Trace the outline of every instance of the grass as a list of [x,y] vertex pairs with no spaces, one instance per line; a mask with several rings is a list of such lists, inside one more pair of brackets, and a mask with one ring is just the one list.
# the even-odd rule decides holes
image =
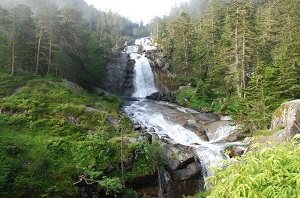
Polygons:
[[185,88],[181,90],[180,91],[177,95],[176,100],[180,105],[189,107],[200,111],[204,108],[205,108],[217,113],[228,113],[228,114],[237,112],[240,108],[237,102],[237,99],[233,97],[233,98],[226,99],[226,100],[220,96],[213,96],[202,98],[197,93],[197,88],[191,87],[187,88]]
[[[121,115],[119,110],[123,102],[116,96],[98,96],[88,92],[67,81],[49,76],[45,78],[30,75],[12,76],[0,73],[0,78],[4,83],[0,85],[1,89],[0,106],[1,111],[0,116],[0,197],[76,197],[78,188],[74,183],[78,181],[80,175],[92,182],[98,182],[112,177],[117,179],[111,181],[121,181],[120,160],[120,141],[115,141],[120,139],[121,131],[125,137],[137,137],[132,132],[132,124],[128,118]],[[126,178],[131,180],[140,175],[155,171],[156,167],[151,162],[159,157],[146,152],[154,146],[158,154],[158,145],[152,145],[143,146],[144,142],[131,143],[124,140],[124,153],[127,157],[136,156],[129,161],[134,169],[125,171]],[[108,182],[105,187],[110,192],[113,188],[114,182]],[[16,88],[20,88],[18,92],[11,94]],[[114,127],[110,122],[114,122],[118,125]],[[91,107],[87,112],[86,107]],[[84,183],[80,185],[88,185]]]
[[16,75],[12,76],[10,74],[6,73],[4,73],[0,71],[0,98],[6,97],[12,94],[18,88],[24,86],[27,82],[27,81],[36,77],[38,77],[30,73],[24,72],[18,74],[20,75]]

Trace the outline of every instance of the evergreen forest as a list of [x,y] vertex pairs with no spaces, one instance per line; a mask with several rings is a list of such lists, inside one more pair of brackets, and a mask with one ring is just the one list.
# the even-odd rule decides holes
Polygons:
[[[133,123],[120,111],[123,101],[118,96],[111,94],[97,94],[92,91],[93,86],[104,90],[107,73],[106,67],[124,48],[124,42],[150,35],[157,47],[157,51],[163,53],[170,64],[170,68],[176,88],[190,84],[189,88],[176,93],[177,104],[199,110],[205,108],[217,113],[228,114],[236,121],[242,123],[246,136],[252,136],[259,132],[265,135],[268,131],[274,111],[284,102],[300,98],[300,0],[192,0],[173,7],[168,15],[154,18],[148,24],[132,22],[127,18],[111,11],[101,11],[81,0],[1,0],[0,5],[0,197],[92,197],[97,195],[101,197],[136,197],[136,192],[124,184],[147,173],[154,173],[166,163],[159,143],[155,139],[150,144],[145,137],[139,142],[130,141],[138,136],[133,131]],[[285,143],[275,148],[266,149],[265,153],[250,153],[243,159],[211,179],[214,188],[206,192],[201,192],[194,197],[295,197],[300,195],[299,136],[290,142]],[[126,170],[126,159],[130,159],[130,167]],[[236,170],[244,170],[244,175],[238,175]]]
[[[221,111],[228,111],[240,120],[247,120],[248,128],[252,130],[265,129],[269,127],[269,122],[275,109],[284,101],[300,98],[300,68],[299,64],[300,52],[300,15],[298,11],[300,4],[300,0],[284,0],[280,1],[258,0],[209,0],[205,1],[197,0],[191,0],[190,2],[174,8],[168,17],[154,19],[152,26],[153,35],[170,61],[177,86],[181,86],[191,83],[195,89],[194,92],[185,94],[191,98],[191,105],[195,108],[199,108],[206,103],[208,107],[217,109]],[[221,106],[214,101],[219,98],[227,101]]]

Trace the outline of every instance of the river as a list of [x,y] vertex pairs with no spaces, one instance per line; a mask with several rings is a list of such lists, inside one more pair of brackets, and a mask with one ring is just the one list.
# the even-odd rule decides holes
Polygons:
[[[132,96],[138,100],[129,102],[124,106],[124,110],[127,115],[133,122],[138,124],[147,129],[147,132],[152,135],[156,134],[161,139],[170,143],[183,145],[194,148],[201,165],[203,179],[214,174],[213,167],[221,167],[222,161],[230,159],[224,151],[224,144],[218,143],[221,139],[234,131],[237,126],[233,126],[227,125],[217,129],[219,130],[214,134],[197,134],[197,126],[199,126],[217,119],[210,113],[202,113],[189,108],[182,107],[175,104],[165,102],[148,100],[145,97],[159,90],[155,86],[153,73],[150,64],[145,56],[137,53],[137,46],[128,47],[127,53],[130,53],[131,58],[136,60],[134,71],[134,81],[135,89]],[[138,39],[136,43],[143,45],[146,43]],[[194,130],[191,130],[188,126],[190,125],[194,126]],[[209,182],[206,183],[206,188],[209,188]],[[145,46],[149,46],[148,40]]]

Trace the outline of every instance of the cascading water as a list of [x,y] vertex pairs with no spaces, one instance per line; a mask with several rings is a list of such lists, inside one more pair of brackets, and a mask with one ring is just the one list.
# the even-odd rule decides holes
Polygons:
[[135,45],[126,47],[126,51],[129,55],[130,53],[130,58],[135,60],[134,75],[134,92],[132,95],[132,97],[140,98],[144,98],[149,95],[153,93],[158,91],[155,86],[154,79],[154,75],[148,60],[145,56],[143,53],[143,55],[139,54],[140,47],[138,46],[142,46],[142,49],[146,51],[156,49],[156,47],[152,46],[151,45],[151,40],[148,38],[142,38],[140,39],[135,40]]
[[[128,105],[124,107],[124,111],[133,122],[138,123],[144,128],[147,128],[149,134],[156,134],[159,138],[164,139],[169,142],[192,147],[196,150],[197,156],[201,163],[202,169],[202,174],[204,178],[213,175],[212,167],[220,167],[221,161],[228,159],[228,157],[223,150],[225,146],[216,142],[223,136],[230,134],[235,128],[229,126],[224,130],[220,128],[216,138],[213,134],[211,141],[204,141],[192,131],[177,123],[173,122],[168,112],[165,111],[167,105],[172,106],[168,103],[151,101],[144,99],[146,96],[157,91],[154,84],[153,72],[147,59],[144,55],[140,55],[136,53],[136,47],[130,47],[128,53],[131,53],[131,58],[136,60],[135,69],[134,67],[135,74],[134,83],[135,87],[135,91],[132,96],[141,99],[138,101],[132,102]],[[173,104],[176,114],[189,114],[187,113],[197,114],[198,112],[187,108],[179,107]],[[149,45],[148,40],[139,40],[135,42],[142,46],[145,42],[148,47]],[[160,190],[157,195],[162,196],[162,192]],[[159,182],[162,187],[162,181],[160,177]],[[209,183],[205,185],[209,187]]]
[[153,93],[159,91],[155,88],[154,77],[154,76],[150,65],[147,58],[143,55],[142,56],[138,54],[134,53],[135,54],[131,54],[131,58],[135,60],[136,61],[134,69],[134,73],[135,75],[134,80],[134,84],[135,90],[132,96],[135,97],[139,98],[143,98]]
[[[202,173],[205,179],[208,175],[209,176],[213,175],[212,167],[219,167],[221,160],[228,159],[227,155],[223,151],[224,147],[222,145],[214,144],[213,143],[201,140],[194,132],[178,124],[172,122],[166,112],[162,111],[161,103],[142,100],[125,107],[125,111],[130,118],[130,119],[144,127],[148,129],[148,133],[158,135],[159,138],[164,139],[170,142],[187,146],[195,148],[201,163],[202,169]],[[181,108],[177,112],[182,112],[185,108]],[[184,110],[186,112],[189,110]]]

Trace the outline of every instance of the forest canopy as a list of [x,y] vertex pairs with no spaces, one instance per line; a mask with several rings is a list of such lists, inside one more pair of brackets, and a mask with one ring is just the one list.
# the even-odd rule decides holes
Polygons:
[[[86,2],[82,0],[56,1],[52,0],[36,1],[32,0],[22,1],[20,0],[10,1],[3,0],[0,4],[0,63],[1,69],[11,73],[12,75],[19,71],[27,71],[42,75],[49,74],[53,74],[76,82],[86,87],[100,85],[105,75],[105,64],[112,59],[114,55],[125,42],[133,37],[133,29],[139,28],[140,24],[133,23],[128,19],[110,11],[104,12],[98,10],[92,6],[88,6]],[[146,28],[141,25],[141,29]]]

